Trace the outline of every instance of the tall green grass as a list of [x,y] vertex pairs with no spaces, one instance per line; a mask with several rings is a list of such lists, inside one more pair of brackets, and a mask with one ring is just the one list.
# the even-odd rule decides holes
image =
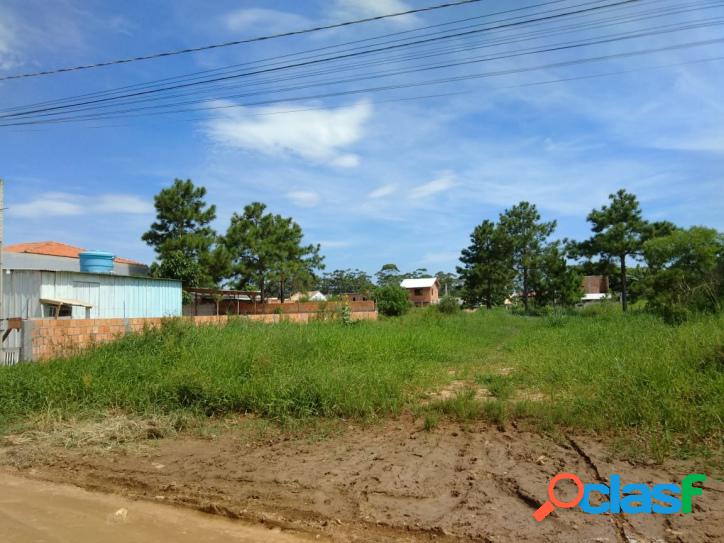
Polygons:
[[[106,344],[69,359],[0,369],[0,432],[47,412],[70,418],[92,417],[94,413],[118,410],[134,415],[184,413],[216,415],[247,412],[278,420],[314,417],[380,417],[411,408],[437,422],[437,414],[459,418],[487,418],[500,423],[517,416],[543,429],[574,428],[621,436],[643,448],[646,454],[660,459],[669,454],[721,449],[724,406],[724,315],[704,317],[673,327],[647,314],[622,314],[614,308],[603,307],[574,314],[555,314],[540,318],[514,316],[501,310],[445,315],[437,311],[417,310],[404,317],[344,326],[341,322],[260,324],[242,320],[231,321],[227,326],[195,328],[176,320],[161,328]],[[453,380],[470,383],[460,396],[441,402],[421,402],[422,393],[437,390]],[[489,396],[480,398],[483,387]]]
[[615,430],[630,441],[639,441],[649,455],[660,459],[671,451],[687,452],[721,448],[724,410],[724,315],[705,317],[677,326],[670,326],[653,316],[641,312],[627,315],[605,310],[586,312],[581,316],[544,319],[541,326],[513,341],[511,355],[517,362],[513,378],[518,385],[542,392],[543,402],[529,402],[524,411],[548,425],[563,425],[595,431]]
[[360,322],[348,327],[338,322],[316,322],[305,325],[290,323],[267,325],[242,320],[232,321],[226,326],[196,328],[180,321],[171,321],[163,328],[124,338],[69,359],[0,369],[0,427],[42,411],[57,410],[65,414],[80,415],[96,410],[119,409],[131,412],[169,412],[184,409],[206,414],[251,412],[274,418],[322,416],[361,417],[396,413],[420,390],[436,386],[446,379],[448,368],[473,359],[483,360],[500,343],[527,325],[507,315],[443,316],[436,312],[419,311],[402,319],[389,319],[378,322]]

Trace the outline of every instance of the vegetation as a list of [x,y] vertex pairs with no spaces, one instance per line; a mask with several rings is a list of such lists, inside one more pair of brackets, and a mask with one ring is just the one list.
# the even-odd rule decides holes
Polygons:
[[567,263],[567,243],[563,241],[548,241],[556,226],[556,221],[543,223],[535,205],[523,201],[502,213],[497,224],[487,219],[476,227],[470,237],[471,244],[463,250],[460,259],[462,265],[457,270],[464,282],[463,297],[466,303],[471,306],[482,304],[489,309],[496,305],[500,305],[515,292],[519,295],[526,313],[531,313],[531,297],[538,308],[553,304],[569,306],[580,300],[580,274]]
[[499,220],[500,226],[508,241],[511,252],[511,260],[513,268],[516,272],[516,283],[520,290],[524,307],[527,311],[529,307],[529,297],[531,290],[531,275],[539,265],[547,238],[551,235],[556,226],[556,221],[548,222],[541,222],[541,218],[535,205],[528,202],[523,201],[502,213]]
[[285,218],[277,214],[265,213],[266,206],[258,201],[246,206],[242,214],[233,213],[224,241],[227,251],[231,256],[232,262],[230,279],[236,288],[246,288],[252,286],[261,292],[262,301],[266,299],[271,285],[276,283],[280,299],[283,303],[289,283],[300,289],[307,287],[314,281],[313,271],[323,267],[318,245],[302,245],[303,233],[301,227],[290,218]]
[[216,217],[216,209],[214,205],[208,206],[204,200],[207,190],[203,187],[196,187],[190,179],[186,180],[176,179],[171,187],[163,189],[153,198],[157,215],[156,220],[147,232],[143,234],[142,239],[155,250],[158,260],[151,272],[157,276],[179,279],[186,286],[208,285],[216,280],[211,254],[217,237],[210,224]]
[[581,244],[582,252],[588,256],[599,255],[602,260],[606,261],[613,258],[618,258],[619,265],[621,301],[623,312],[628,310],[628,292],[626,258],[640,254],[643,243],[643,236],[646,225],[636,196],[621,189],[616,193],[609,196],[610,204],[598,210],[593,210],[586,219],[591,223],[594,234],[589,240]]
[[[414,310],[404,317],[344,326],[341,321],[269,325],[238,319],[223,327],[194,327],[172,320],[161,329],[127,337],[66,360],[0,368],[0,427],[5,432],[41,415],[57,414],[64,418],[92,418],[97,412],[123,412],[135,417],[217,416],[250,412],[275,420],[302,417],[383,417],[409,409],[423,417],[427,429],[435,428],[439,416],[488,419],[502,424],[514,418],[540,429],[565,432],[574,429],[596,432],[627,444],[623,453],[656,458],[722,450],[721,415],[724,410],[724,315],[698,316],[674,328],[652,315],[636,311],[624,314],[613,304],[538,319],[520,318],[500,310],[447,315],[435,310]],[[446,399],[430,400],[429,394],[449,386],[452,381],[466,383],[466,388]]]
[[460,311],[460,305],[457,298],[450,296],[443,296],[440,300],[436,307],[439,312],[446,314],[452,314],[456,313]]
[[400,316],[407,313],[411,305],[408,296],[407,290],[395,284],[391,284],[377,288],[375,292],[375,299],[378,311],[383,315],[388,316]]
[[653,238],[643,244],[643,253],[648,266],[647,272],[644,276],[645,292],[648,308],[663,316],[670,322],[682,322],[694,312],[720,312],[724,301],[724,236],[712,228],[694,227],[687,230],[675,230],[667,235]]
[[471,245],[463,250],[460,259],[464,266],[456,268],[464,283],[463,297],[469,305],[483,304],[489,309],[496,305],[501,305],[505,299],[509,297],[512,289],[514,276],[512,264],[512,256],[509,241],[502,229],[490,220],[485,220],[474,229],[470,237]]
[[370,294],[374,289],[374,285],[370,276],[365,272],[358,269],[353,270],[349,269],[337,269],[331,272],[323,274],[318,283],[317,288],[324,293],[332,295],[337,295],[353,293]]

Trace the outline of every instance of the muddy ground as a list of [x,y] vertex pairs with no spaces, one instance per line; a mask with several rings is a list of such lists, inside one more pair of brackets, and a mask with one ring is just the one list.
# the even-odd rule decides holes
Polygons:
[[[532,513],[545,499],[549,478],[562,471],[578,474],[585,483],[605,480],[611,472],[620,474],[625,482],[681,482],[681,477],[695,469],[693,462],[673,462],[656,466],[636,465],[609,459],[604,445],[591,437],[572,435],[551,438],[519,429],[513,424],[504,429],[484,423],[442,423],[431,431],[422,431],[420,421],[405,417],[379,425],[347,428],[340,435],[319,440],[278,438],[253,444],[228,431],[211,440],[180,436],[155,440],[152,446],[137,449],[119,448],[101,453],[85,448],[49,448],[40,454],[28,454],[32,443],[7,444],[0,448],[0,461],[6,473],[53,482],[70,483],[88,489],[176,505],[273,527],[282,535],[293,533],[335,541],[587,541],[604,542],[637,541],[696,542],[724,540],[724,484],[710,473],[702,495],[694,498],[694,513],[687,515],[587,515],[576,509],[557,511],[540,524],[533,520]],[[573,496],[572,488],[562,488],[561,499]]]

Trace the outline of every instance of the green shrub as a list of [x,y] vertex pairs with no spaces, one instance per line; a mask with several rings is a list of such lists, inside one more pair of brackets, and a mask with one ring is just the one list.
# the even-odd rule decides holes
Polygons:
[[439,305],[438,303],[437,308],[441,313],[448,314],[452,314],[456,313],[460,311],[460,305],[457,298],[450,296],[445,296],[440,299]]
[[407,290],[397,285],[387,285],[377,289],[375,295],[378,311],[382,314],[388,316],[400,316],[406,313],[409,309],[411,305],[408,296]]

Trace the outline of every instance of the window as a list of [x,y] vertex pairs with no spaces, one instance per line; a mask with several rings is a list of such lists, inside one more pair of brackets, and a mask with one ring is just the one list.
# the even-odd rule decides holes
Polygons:
[[72,306],[65,304],[59,305],[43,304],[43,316],[50,318],[68,318],[72,317]]
[[414,295],[419,296],[423,295],[422,294],[422,290],[421,288],[418,288],[414,289]]

